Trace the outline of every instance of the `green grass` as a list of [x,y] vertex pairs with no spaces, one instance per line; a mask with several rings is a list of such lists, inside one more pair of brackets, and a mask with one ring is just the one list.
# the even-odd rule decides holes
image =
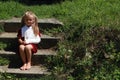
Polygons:
[[0,19],[6,19],[14,17],[21,17],[22,15],[26,10],[30,10],[36,13],[36,15],[40,18],[49,18],[53,17],[57,18],[62,21],[66,24],[68,23],[68,24],[72,22],[79,21],[79,23],[86,25],[96,25],[100,26],[115,27],[119,27],[120,23],[119,24],[120,20],[119,18],[120,16],[120,1],[118,0],[75,0],[71,2],[69,1],[64,2],[60,4],[46,5],[39,5],[27,6],[27,5],[12,1],[0,2]]
[[[104,79],[112,79],[113,76],[115,80],[116,79],[119,79],[120,71],[119,66],[117,65],[120,60],[120,58],[118,54],[119,52],[114,53],[116,55],[113,55],[114,48],[115,47],[111,47],[107,41],[105,36],[105,39],[104,39],[104,35],[109,35],[107,34],[103,34],[107,32],[103,31],[103,32],[98,28],[96,28],[97,37],[96,34],[92,34],[92,32],[91,30],[95,30],[90,28],[91,34],[88,28],[88,35],[87,33],[87,29],[85,28],[94,27],[108,27],[118,29],[120,29],[120,1],[118,0],[74,0],[72,1],[66,1],[60,4],[45,5],[35,5],[31,6],[12,1],[10,1],[0,2],[0,19],[8,19],[14,17],[22,17],[23,13],[28,10],[34,11],[36,15],[40,18],[49,18],[53,17],[58,19],[64,23],[66,25],[61,29],[63,30],[57,29],[61,32],[63,31],[66,37],[68,37],[64,39],[71,39],[68,41],[66,40],[66,43],[64,40],[63,44],[59,44],[59,50],[61,54],[57,56],[58,57],[53,59],[55,60],[52,60],[53,64],[54,65],[50,64],[50,66],[54,67],[56,71],[63,73],[66,71],[71,71],[72,69],[76,71],[75,72],[73,72],[74,77],[73,75],[72,77],[70,73],[68,77],[69,80],[73,80],[74,78],[89,79],[97,79],[95,80]],[[84,52],[84,46],[86,49],[86,45],[88,41],[89,43],[91,39],[91,41],[92,45],[93,44],[95,43],[92,43],[92,39],[96,41],[96,46],[97,44],[97,42],[100,41],[98,45],[101,43],[102,49],[103,50],[105,49],[114,56],[118,57],[117,58],[113,60],[111,59],[105,59],[105,61],[102,61],[104,59],[99,59],[101,60],[101,66],[102,66],[99,71],[97,67],[91,66],[92,59],[93,60],[98,58],[102,55],[98,56],[97,52],[101,52],[98,47],[98,50],[92,55],[96,54],[94,58],[88,60],[88,59],[84,61],[84,58],[83,61],[76,58],[75,59],[76,61],[72,60],[77,56],[71,57],[66,59],[66,55],[70,56],[75,54],[79,56],[78,57]],[[109,69],[113,69],[113,73],[112,70],[110,74],[108,77],[107,71],[109,72],[108,68]],[[119,38],[119,34],[120,33],[113,30],[113,33],[116,33],[118,36],[117,38]],[[53,33],[51,32],[55,33],[58,31],[55,29],[52,31],[49,32]],[[75,52],[70,49],[72,48],[76,50],[76,53],[72,53]],[[2,44],[0,46],[4,47],[6,45]],[[100,39],[98,38],[103,39],[103,42],[102,43]],[[112,63],[114,65],[108,65]],[[77,69],[73,69],[74,66]],[[112,30],[108,31],[108,33]],[[119,46],[117,46],[118,48],[119,50]],[[57,65],[57,66],[55,65],[56,63]],[[111,35],[112,31],[110,34]],[[116,61],[114,62],[111,61]],[[79,71],[78,73],[76,72]],[[85,31],[86,29],[86,33]],[[110,47],[110,51],[109,49]],[[58,60],[58,64],[57,62]]]

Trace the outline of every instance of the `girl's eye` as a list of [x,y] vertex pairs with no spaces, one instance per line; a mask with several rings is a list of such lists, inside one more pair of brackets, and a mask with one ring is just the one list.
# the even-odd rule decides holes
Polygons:
[[28,19],[25,21],[32,21],[32,19]]
[[28,21],[31,21],[31,19],[28,19]]

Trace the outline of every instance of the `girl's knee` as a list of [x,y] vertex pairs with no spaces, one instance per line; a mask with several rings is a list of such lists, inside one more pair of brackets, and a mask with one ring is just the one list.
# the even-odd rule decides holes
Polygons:
[[25,48],[25,50],[31,50],[32,48],[32,46],[30,45],[26,45]]
[[23,45],[19,45],[19,49],[24,49],[25,46]]

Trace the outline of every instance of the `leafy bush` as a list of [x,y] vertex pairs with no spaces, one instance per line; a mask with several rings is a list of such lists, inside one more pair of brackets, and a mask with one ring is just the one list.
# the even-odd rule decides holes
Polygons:
[[1,57],[0,58],[0,66],[4,65],[8,65],[9,63],[9,59]]
[[106,79],[112,80],[115,79],[119,79],[120,71],[119,66],[120,68],[120,48],[119,43],[120,37],[120,32],[118,29],[114,29],[103,27],[90,27],[81,26],[77,27],[72,27],[72,29],[70,32],[68,29],[69,34],[65,37],[66,41],[60,43],[59,46],[59,54],[55,57],[51,59],[49,59],[49,63],[53,66],[50,67],[53,68],[55,71],[57,75],[65,74],[67,76],[64,76],[66,79],[71,78],[76,80],[81,79],[79,80],[91,79],[95,79],[99,80],[103,79],[107,80]]
[[[98,79],[96,80],[107,79],[111,80],[114,79],[119,79],[118,77],[114,77],[114,78],[112,77],[117,75],[111,74],[118,70],[118,73],[120,71],[119,66],[120,59],[119,55],[120,56],[119,52],[120,50],[119,41],[120,37],[119,39],[120,32],[119,30],[109,29],[109,28],[107,29],[103,27],[101,28],[96,27],[94,28],[95,27],[91,28],[84,33],[85,34],[83,39],[84,40],[80,42],[86,43],[85,49],[86,49],[85,55],[82,59],[77,55],[75,54],[83,54],[79,52],[78,49],[75,48],[73,49],[74,53],[75,57],[74,55],[74,61],[75,59],[76,63],[74,67],[75,67],[75,69],[72,74],[77,79],[83,79],[81,80],[88,79]],[[116,74],[118,75],[120,73]],[[81,47],[80,45],[79,48]],[[110,64],[112,65],[109,65]]]

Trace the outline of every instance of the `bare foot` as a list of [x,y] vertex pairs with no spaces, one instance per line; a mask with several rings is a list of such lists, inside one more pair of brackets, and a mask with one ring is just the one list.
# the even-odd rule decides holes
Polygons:
[[26,66],[26,70],[29,70],[31,67],[31,63],[27,63]]
[[25,70],[26,68],[26,64],[24,64],[21,68],[20,66],[20,70]]

